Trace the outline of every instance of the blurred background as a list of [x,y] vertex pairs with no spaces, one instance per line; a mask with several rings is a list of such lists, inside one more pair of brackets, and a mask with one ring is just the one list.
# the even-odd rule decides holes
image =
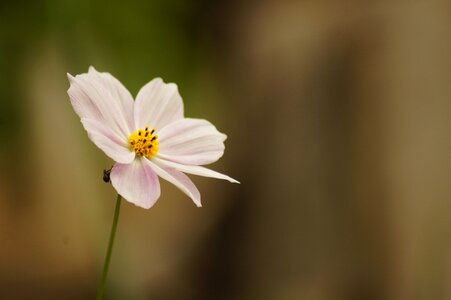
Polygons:
[[185,116],[207,119],[228,135],[225,156],[211,167],[241,181],[241,185],[192,176],[202,194],[203,208],[199,209],[177,187],[163,183],[161,198],[151,210],[145,210],[123,201],[106,294],[107,299],[217,300],[268,299],[294,300],[451,299],[451,2],[438,0],[398,1],[278,1],[274,0],[128,1],[1,1],[0,12],[0,299],[94,299],[99,282],[115,204],[114,189],[102,181],[102,171],[113,164],[88,138],[69,102],[67,74],[85,73],[90,65],[113,74],[135,95],[139,88],[156,76],[177,84],[185,103]]

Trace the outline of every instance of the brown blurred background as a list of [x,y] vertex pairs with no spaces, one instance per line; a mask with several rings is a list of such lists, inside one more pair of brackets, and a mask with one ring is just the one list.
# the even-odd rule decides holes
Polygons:
[[68,100],[66,72],[74,74],[86,72],[89,65],[114,74],[135,96],[140,87],[157,75],[178,85],[185,102],[186,116],[210,119],[228,137],[224,159],[210,167],[240,180],[240,185],[192,176],[201,191],[204,208],[198,209],[185,195],[170,184],[163,184],[161,200],[150,210],[141,209],[124,201],[107,289],[107,299],[217,300],[266,299],[296,300],[451,299],[451,2],[431,0],[407,1],[204,1],[67,1],[49,0],[45,1],[2,1],[0,12],[0,299],[95,299],[114,209],[114,189],[102,181],[102,171],[113,163],[90,142]]

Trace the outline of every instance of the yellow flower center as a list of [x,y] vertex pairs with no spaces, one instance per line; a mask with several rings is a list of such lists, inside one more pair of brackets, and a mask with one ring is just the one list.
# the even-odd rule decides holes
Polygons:
[[150,131],[147,125],[144,130],[140,129],[130,135],[129,140],[130,148],[135,151],[137,156],[143,156],[151,158],[155,156],[158,153],[159,147],[158,135],[155,134],[155,128]]

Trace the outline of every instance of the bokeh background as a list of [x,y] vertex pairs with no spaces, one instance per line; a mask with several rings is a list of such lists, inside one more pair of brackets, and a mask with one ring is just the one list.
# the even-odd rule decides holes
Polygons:
[[66,73],[85,73],[90,65],[117,76],[135,96],[141,86],[158,75],[168,82],[176,82],[184,99],[187,116],[208,119],[228,135],[225,157],[210,167],[240,180],[241,185],[192,176],[202,193],[204,207],[198,210],[189,198],[170,184],[162,184],[162,197],[150,211],[123,202],[107,290],[107,299],[153,299],[168,300],[223,299],[330,300],[415,299],[428,300],[451,299],[451,2],[438,0],[344,1],[215,0],[187,1],[168,0],[150,1],[1,1],[0,19],[0,299],[94,299],[101,271],[115,204],[114,189],[102,181],[102,171],[113,163],[90,142],[68,100]]

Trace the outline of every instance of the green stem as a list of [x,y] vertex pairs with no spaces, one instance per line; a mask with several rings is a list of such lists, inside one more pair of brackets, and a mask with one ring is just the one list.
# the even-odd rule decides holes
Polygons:
[[108,273],[110,261],[111,259],[112,250],[115,238],[115,237],[118,221],[120,211],[121,201],[121,197],[119,194],[117,197],[115,210],[113,222],[111,230],[109,243],[107,253],[105,259],[103,270],[102,278],[98,289],[97,296],[96,300],[102,300],[104,296],[104,289]]

